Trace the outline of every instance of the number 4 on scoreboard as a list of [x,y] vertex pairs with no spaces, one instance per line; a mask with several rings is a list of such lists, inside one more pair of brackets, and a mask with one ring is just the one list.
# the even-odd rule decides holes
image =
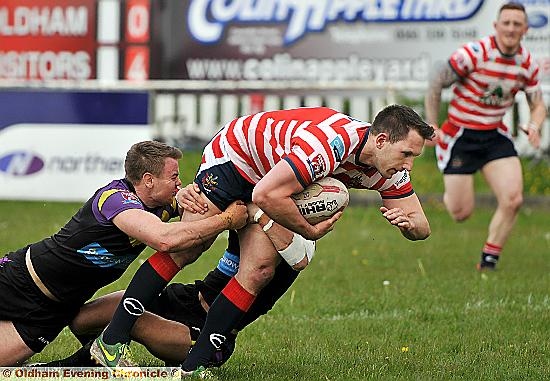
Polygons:
[[125,65],[124,78],[129,80],[140,81],[147,80],[149,77],[149,48],[145,46],[131,46],[126,49],[125,58]]

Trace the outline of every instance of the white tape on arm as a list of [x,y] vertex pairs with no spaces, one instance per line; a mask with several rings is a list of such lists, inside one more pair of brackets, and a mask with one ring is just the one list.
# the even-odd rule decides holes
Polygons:
[[307,240],[301,236],[299,237],[303,239],[303,242],[306,254],[308,259],[308,263],[310,263],[315,254],[315,249],[316,249],[315,245],[315,241]]
[[300,262],[303,258],[307,256],[309,262],[313,258],[315,250],[315,242],[307,240],[298,234],[294,233],[292,241],[287,247],[283,250],[278,251],[282,258],[291,266],[293,266]]
[[253,221],[256,223],[258,223],[259,220],[264,213],[264,211],[260,209],[259,208],[253,217]]
[[265,232],[266,232],[273,226],[274,222],[271,218],[266,225],[265,224],[263,228],[261,229]]

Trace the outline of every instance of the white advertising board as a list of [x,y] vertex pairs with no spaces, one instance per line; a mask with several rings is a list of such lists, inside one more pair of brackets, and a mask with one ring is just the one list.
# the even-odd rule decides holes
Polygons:
[[0,130],[0,199],[67,201],[83,201],[88,199],[96,189],[106,184],[113,179],[124,177],[124,161],[126,153],[133,143],[151,139],[149,125],[112,125],[42,124],[16,124]]
[[[167,0],[168,5],[153,3],[153,23],[164,25],[180,25],[184,17],[186,28],[156,28],[152,38],[151,70],[154,78],[210,80],[311,80],[420,81],[427,81],[433,67],[447,60],[453,51],[465,43],[494,33],[493,25],[499,9],[507,1],[503,0],[309,0],[298,1],[278,0],[235,0],[230,2],[223,0]],[[530,30],[523,40],[540,64],[543,82],[550,83],[550,0],[516,0],[524,5],[529,18]]]

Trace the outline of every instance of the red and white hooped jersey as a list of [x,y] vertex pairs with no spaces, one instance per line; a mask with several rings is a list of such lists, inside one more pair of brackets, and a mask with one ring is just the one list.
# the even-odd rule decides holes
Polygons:
[[470,129],[480,130],[501,129],[508,133],[507,127],[502,123],[502,119],[507,109],[513,105],[515,94],[521,90],[531,94],[540,87],[539,68],[528,50],[522,44],[516,54],[508,56],[499,51],[494,36],[489,36],[477,41],[468,43],[453,53],[449,61],[450,65],[462,79],[453,86],[453,97],[448,110],[448,119],[453,125]]
[[339,179],[350,188],[358,188],[378,190],[385,197],[403,197],[413,193],[407,172],[398,172],[390,179],[384,179],[376,169],[359,164],[357,156],[366,140],[370,124],[356,120],[344,114],[326,107],[306,107],[294,109],[272,111],[243,116],[234,120],[224,126],[204,149],[200,171],[230,161],[235,165],[241,175],[250,183],[255,184],[281,160],[286,160],[292,167],[299,182],[305,187],[316,180],[330,175]]

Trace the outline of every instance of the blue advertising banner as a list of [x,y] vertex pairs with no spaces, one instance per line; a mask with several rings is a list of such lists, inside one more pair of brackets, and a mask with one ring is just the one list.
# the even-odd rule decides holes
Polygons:
[[88,92],[52,91],[6,91],[0,93],[0,199],[75,201],[85,201],[99,187],[113,179],[124,177],[124,159],[127,151],[133,143],[152,138],[148,121],[149,95],[144,92]]

